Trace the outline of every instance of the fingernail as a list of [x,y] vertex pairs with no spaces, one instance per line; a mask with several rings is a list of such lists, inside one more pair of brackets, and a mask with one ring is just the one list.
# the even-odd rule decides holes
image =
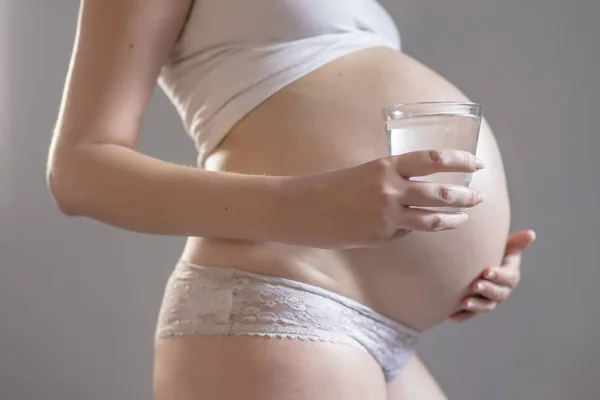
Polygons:
[[482,292],[484,289],[484,284],[480,282],[476,284],[475,291],[480,292]]
[[537,235],[535,231],[533,230],[529,230],[529,232],[532,236],[532,237],[534,241],[537,237]]
[[462,217],[462,222],[464,222],[468,220],[468,218],[469,218],[467,213],[465,212],[463,212],[461,213]]
[[474,307],[474,302],[471,300],[470,300],[466,302],[466,308],[470,309]]
[[481,158],[476,157],[476,169],[483,169],[485,166],[483,160],[479,159]]
[[478,199],[480,203],[484,201],[485,199],[485,195],[482,193],[478,193]]
[[492,271],[488,270],[484,272],[484,276],[488,279],[493,279],[495,277],[495,273]]

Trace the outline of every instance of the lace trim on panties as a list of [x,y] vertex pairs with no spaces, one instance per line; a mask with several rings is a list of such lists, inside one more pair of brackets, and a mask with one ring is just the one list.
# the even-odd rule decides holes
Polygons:
[[180,335],[244,335],[331,342],[347,344],[367,351],[379,362],[388,378],[398,372],[412,355],[418,339],[416,332],[352,300],[320,288],[286,279],[253,274],[230,268],[194,267],[181,263],[172,274],[166,288],[157,326],[157,337]]
[[274,329],[267,332],[268,327],[262,326],[258,327],[246,326],[240,329],[232,330],[228,327],[209,325],[204,326],[186,327],[175,329],[166,329],[160,332],[159,338],[166,338],[176,336],[191,336],[195,335],[206,336],[252,336],[265,337],[279,339],[290,339],[317,342],[325,342],[342,344],[360,348],[363,351],[367,352],[358,342],[346,336],[324,331],[314,331],[309,332],[295,328],[295,332],[288,332]]

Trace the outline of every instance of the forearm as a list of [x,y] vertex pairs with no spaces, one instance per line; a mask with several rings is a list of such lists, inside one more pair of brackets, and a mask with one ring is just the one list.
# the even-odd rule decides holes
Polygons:
[[273,223],[286,206],[278,195],[279,184],[283,178],[234,174],[200,170],[163,162],[136,152],[128,148],[112,144],[86,144],[55,150],[49,166],[48,179],[51,191],[59,206],[66,214],[85,216],[118,227],[139,232],[166,235],[217,237],[256,240],[274,239],[281,234]]

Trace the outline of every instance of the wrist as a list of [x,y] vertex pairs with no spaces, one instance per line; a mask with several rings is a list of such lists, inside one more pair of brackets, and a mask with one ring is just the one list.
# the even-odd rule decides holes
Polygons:
[[309,203],[307,196],[308,189],[303,176],[260,176],[260,181],[261,193],[259,201],[260,205],[257,214],[261,215],[262,223],[257,234],[266,241],[276,242],[295,245],[302,245],[308,242],[306,224],[310,225],[310,217],[306,211]]

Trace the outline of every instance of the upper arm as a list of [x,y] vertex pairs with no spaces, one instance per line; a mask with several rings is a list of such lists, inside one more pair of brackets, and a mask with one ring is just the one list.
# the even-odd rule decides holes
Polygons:
[[100,143],[112,143],[133,148],[136,144],[142,118],[156,84],[157,77],[183,26],[192,0],[81,0],[80,10],[75,42],[53,140],[53,148],[71,144]]

